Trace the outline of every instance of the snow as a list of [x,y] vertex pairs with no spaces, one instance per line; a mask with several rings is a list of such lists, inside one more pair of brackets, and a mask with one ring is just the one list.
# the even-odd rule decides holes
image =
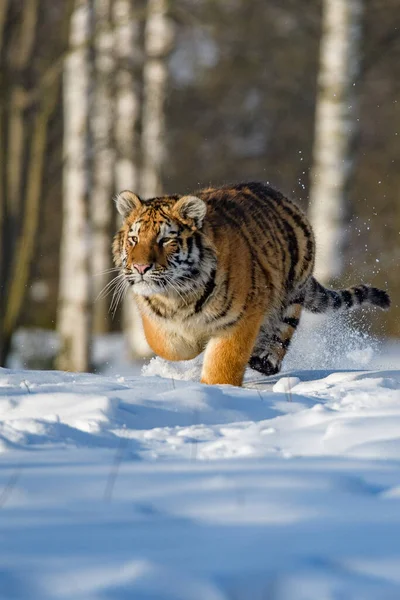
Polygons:
[[319,337],[320,354],[315,351],[308,370],[300,364],[317,339],[310,335],[309,342],[296,340],[298,354],[287,358],[284,373],[267,379],[249,370],[243,389],[226,386],[204,386],[197,382],[201,360],[172,364],[155,358],[137,375],[133,369],[99,375],[0,368],[0,600],[127,600],[390,600],[400,598],[400,362],[394,347],[387,357],[375,358],[376,350],[352,334],[342,335],[331,355],[332,367],[327,368],[328,355]]

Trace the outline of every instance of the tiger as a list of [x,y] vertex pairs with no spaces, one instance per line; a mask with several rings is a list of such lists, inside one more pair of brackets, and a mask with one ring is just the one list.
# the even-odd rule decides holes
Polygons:
[[267,376],[279,373],[303,310],[319,313],[369,305],[388,310],[391,301],[387,292],[364,284],[341,290],[328,289],[316,280],[313,273],[316,246],[312,228],[305,214],[297,205],[271,186],[261,182],[249,182],[219,187],[210,187],[190,195],[167,195],[144,200],[130,190],[123,191],[116,196],[116,207],[124,222],[112,241],[114,262],[125,284],[131,288],[140,311],[146,338],[155,355],[173,361],[193,359],[204,351],[201,380],[205,384],[226,384],[241,386],[247,365]]

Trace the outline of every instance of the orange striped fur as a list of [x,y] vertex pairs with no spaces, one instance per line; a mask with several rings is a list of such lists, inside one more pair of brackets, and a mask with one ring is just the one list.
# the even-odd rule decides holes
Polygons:
[[155,353],[169,360],[183,360],[193,358],[205,350],[202,377],[202,383],[241,385],[246,365],[268,375],[278,372],[300,319],[302,308],[315,312],[351,308],[365,303],[387,308],[390,302],[386,292],[362,285],[340,291],[328,290],[316,281],[312,275],[314,262],[315,244],[311,227],[305,215],[294,203],[266,184],[252,182],[218,188],[209,188],[189,196],[174,195],[142,200],[130,191],[121,192],[116,199],[117,208],[125,220],[113,243],[114,260],[126,282],[131,286],[142,315],[146,338]]

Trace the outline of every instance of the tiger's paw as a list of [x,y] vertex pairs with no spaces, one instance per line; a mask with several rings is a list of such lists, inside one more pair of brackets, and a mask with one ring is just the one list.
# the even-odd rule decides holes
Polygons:
[[273,375],[277,374],[280,370],[280,364],[273,362],[268,355],[263,356],[253,355],[249,361],[249,367],[267,376]]

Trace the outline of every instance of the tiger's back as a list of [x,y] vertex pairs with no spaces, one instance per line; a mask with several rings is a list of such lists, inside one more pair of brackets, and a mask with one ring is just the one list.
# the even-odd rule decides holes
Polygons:
[[316,312],[361,304],[367,302],[386,308],[389,302],[386,293],[364,285],[339,292],[327,290],[311,277],[314,264],[315,244],[312,229],[304,213],[293,203],[271,187],[255,182],[202,190],[194,196],[166,196],[144,201],[131,192],[122,192],[117,199],[117,208],[124,218],[124,223],[114,242],[114,260],[133,290],[142,313],[144,328],[149,343],[156,353],[170,360],[190,359],[206,349],[201,380],[206,383],[224,383],[241,384],[246,364],[269,375],[278,371],[298,323],[303,306]]
[[212,229],[212,234],[221,253],[224,247],[229,246],[229,252],[224,252],[227,257],[226,268],[237,261],[241,264],[242,274],[249,271],[254,274],[248,286],[258,297],[267,281],[271,293],[281,298],[291,294],[308,279],[313,269],[315,246],[313,232],[304,213],[291,201],[269,186],[255,182],[204,190],[197,195],[209,205],[207,225]]

